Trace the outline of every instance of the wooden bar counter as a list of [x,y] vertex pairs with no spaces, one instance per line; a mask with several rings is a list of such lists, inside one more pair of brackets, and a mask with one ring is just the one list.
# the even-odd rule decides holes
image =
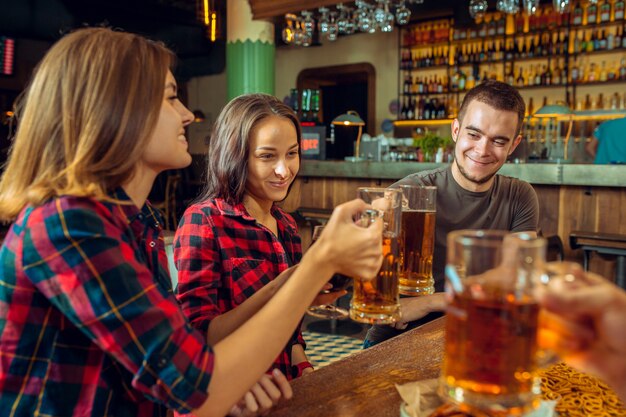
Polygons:
[[413,381],[436,378],[439,374],[443,351],[445,317],[441,318],[368,349],[362,351],[324,367],[305,377],[299,378],[292,382],[294,397],[270,413],[271,417],[286,416],[311,417],[329,416],[336,417],[370,416],[381,417],[398,417],[401,400],[394,384],[402,384]]

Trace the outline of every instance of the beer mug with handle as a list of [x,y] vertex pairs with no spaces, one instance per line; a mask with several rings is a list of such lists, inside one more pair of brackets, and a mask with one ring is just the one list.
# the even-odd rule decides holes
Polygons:
[[383,232],[383,263],[376,277],[370,282],[354,276],[354,290],[350,308],[350,317],[355,321],[373,324],[388,324],[396,322],[400,317],[399,292],[398,294],[399,252],[398,241],[400,232],[401,210],[401,192],[395,189],[375,188],[358,188],[357,197],[372,205],[373,208],[382,214],[384,223]]
[[446,313],[446,335],[444,359],[440,381],[440,393],[445,399],[469,408],[515,415],[521,415],[538,406],[540,399],[540,380],[537,370],[545,365],[545,353],[539,346],[540,309],[535,294],[535,287],[545,279],[545,266],[546,240],[527,234],[510,234],[505,231],[483,230],[461,230],[449,233],[446,272],[446,291],[449,297],[449,304]]
[[399,242],[400,248],[400,261],[399,290],[402,295],[417,296],[434,294],[433,262],[436,208],[436,194],[437,188],[433,186],[401,185],[396,188],[402,191],[403,196],[401,229]]

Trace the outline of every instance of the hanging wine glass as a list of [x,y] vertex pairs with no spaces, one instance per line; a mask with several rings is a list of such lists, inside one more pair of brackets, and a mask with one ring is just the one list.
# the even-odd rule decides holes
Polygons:
[[389,10],[389,1],[387,0],[384,3],[384,10],[383,23],[379,25],[380,28],[382,32],[393,32],[394,16]]
[[302,11],[301,14],[303,25],[304,30],[310,34],[312,36],[315,26],[315,22],[312,16],[312,12],[308,11]]
[[344,9],[346,16],[345,34],[352,34],[356,31],[357,25],[356,21],[355,20],[355,14],[352,12],[355,10],[350,7],[344,6]]
[[497,3],[496,7],[498,11],[509,14],[514,14],[518,12],[519,11],[519,7],[518,0],[499,0]]
[[302,20],[296,17],[294,21],[294,45],[299,46],[303,46],[304,36],[305,38],[305,32],[303,28],[303,25]]
[[338,15],[337,22],[338,30],[339,34],[346,34],[346,27],[348,23],[348,19],[346,11],[346,7],[342,3],[338,3],[336,7],[339,12],[339,17]]
[[395,18],[396,16],[396,23],[399,25],[404,25],[408,23],[410,19],[411,13],[410,9],[407,8],[404,0],[401,0],[396,9]]
[[333,11],[329,13],[329,22],[327,35],[327,39],[332,42],[336,40],[338,35],[338,25],[336,21],[337,11]]
[[374,23],[369,12],[368,7],[369,5],[363,1],[356,1],[357,9],[356,14],[358,27],[360,31],[365,32],[369,32],[372,27],[374,27]]
[[281,36],[284,43],[290,45],[294,43],[295,32],[293,26],[293,20],[296,16],[292,14],[285,14],[285,25],[282,30]]
[[318,29],[320,33],[320,35],[326,36],[329,30],[329,16],[328,18],[329,9],[325,7],[321,7],[317,10],[320,14],[320,15],[318,19]]
[[538,8],[539,2],[539,0],[523,0],[523,9],[528,15],[532,15],[536,14]]
[[469,7],[469,12],[471,17],[475,19],[482,19],[487,11],[488,5],[487,0],[470,0]]
[[570,0],[553,0],[553,6],[554,10],[561,14],[567,13],[569,12],[570,4]]
[[384,5],[386,2],[386,0],[376,0],[377,4],[373,14],[376,25],[381,26],[382,26],[385,20],[385,14]]

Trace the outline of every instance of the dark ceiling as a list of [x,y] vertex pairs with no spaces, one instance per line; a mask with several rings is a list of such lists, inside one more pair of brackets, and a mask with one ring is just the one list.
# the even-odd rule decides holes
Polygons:
[[196,16],[196,0],[0,0],[0,35],[54,42],[64,33],[81,26],[104,25],[142,34],[150,38],[161,40],[174,50],[178,57],[177,77],[185,80],[194,76],[220,73],[225,69],[225,1],[217,0],[213,2],[218,9],[218,20],[221,24],[221,37],[215,42],[211,42],[206,36],[204,28]]

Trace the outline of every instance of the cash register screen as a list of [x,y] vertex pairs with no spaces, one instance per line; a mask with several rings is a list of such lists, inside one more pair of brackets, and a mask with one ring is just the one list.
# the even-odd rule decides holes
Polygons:
[[302,157],[308,159],[325,159],[326,126],[302,126],[302,134],[301,147]]

